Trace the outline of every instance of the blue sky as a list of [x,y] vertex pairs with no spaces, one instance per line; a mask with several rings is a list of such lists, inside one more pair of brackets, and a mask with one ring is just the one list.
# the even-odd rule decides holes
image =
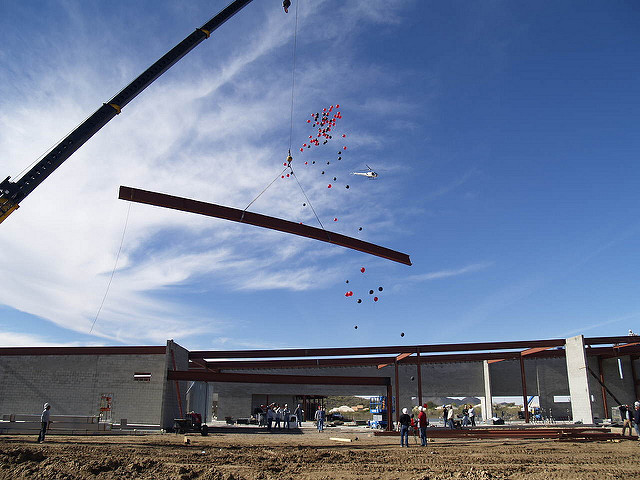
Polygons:
[[[0,345],[162,344],[170,337],[191,350],[440,343],[624,334],[640,328],[639,208],[640,10],[633,2],[455,2],[356,0],[297,0],[286,16],[277,0],[255,0],[149,87],[21,203],[21,207],[0,226]],[[14,177],[163,54],[226,5],[218,1],[65,1],[3,2],[0,7],[0,173]],[[121,184],[244,209],[281,170],[291,141],[297,176],[326,228],[410,254],[414,265],[408,267],[332,245],[214,219],[116,200]],[[279,179],[251,207],[252,211],[318,226],[295,181]],[[343,116],[330,143],[301,153],[297,149],[310,135],[309,114],[338,103]],[[296,5],[298,12],[293,131],[290,137],[292,60]],[[375,182],[349,175],[367,164],[380,174]],[[111,286],[92,330],[114,267],[124,230],[124,241]],[[341,162],[335,160],[341,146],[348,146]],[[372,302],[369,290],[374,289],[381,300]]]

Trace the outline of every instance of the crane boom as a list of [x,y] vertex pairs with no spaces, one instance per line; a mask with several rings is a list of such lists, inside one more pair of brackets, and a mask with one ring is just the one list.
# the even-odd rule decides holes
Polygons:
[[117,94],[112,99],[105,103],[50,151],[26,173],[21,178],[14,182],[10,181],[8,177],[0,183],[0,223],[6,219],[12,212],[18,208],[20,202],[28,195],[68,158],[114,117],[132,100],[154,81],[211,34],[215,30],[253,0],[235,0],[202,26],[197,29],[174,47]]

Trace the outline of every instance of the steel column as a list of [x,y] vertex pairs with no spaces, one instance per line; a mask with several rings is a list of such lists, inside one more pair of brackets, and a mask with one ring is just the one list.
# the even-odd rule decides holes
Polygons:
[[387,430],[392,432],[393,428],[393,419],[392,415],[393,407],[393,391],[391,385],[391,381],[387,386],[387,400],[386,404],[387,408]]
[[629,356],[630,359],[632,376],[633,377],[634,393],[634,398],[640,398],[638,395],[638,380],[636,376],[636,370],[634,366],[634,356]]
[[522,386],[522,390],[524,402],[524,409],[525,423],[529,423],[530,419],[529,420],[528,399],[526,385],[526,378],[524,362],[524,357],[521,356],[520,359],[521,378]]
[[603,418],[609,418],[608,413],[609,412],[606,392],[604,380],[603,361],[601,356],[597,356],[599,372],[599,377],[601,385],[601,393],[603,401],[604,413]]
[[417,366],[417,373],[418,399],[419,405],[422,405],[422,390],[421,369],[421,365],[420,352],[419,347],[416,352]]
[[[399,423],[400,411],[400,407],[399,402],[400,398],[399,391],[399,375],[398,362],[397,359],[394,363],[395,377],[395,398],[396,422]],[[392,402],[388,403],[392,404]]]

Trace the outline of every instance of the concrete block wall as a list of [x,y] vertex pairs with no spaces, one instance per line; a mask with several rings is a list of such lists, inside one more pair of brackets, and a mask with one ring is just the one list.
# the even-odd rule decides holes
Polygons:
[[[99,415],[101,394],[113,394],[112,419],[117,422],[124,417],[131,423],[159,424],[165,375],[165,355],[25,355],[20,356],[0,356],[0,413],[41,413],[44,402],[51,403],[53,415]],[[149,382],[134,381],[134,372],[152,373]]]
[[[605,385],[618,400],[623,403],[632,405],[636,399],[634,392],[634,382],[631,364],[631,360],[629,356],[622,356],[617,358],[603,358],[602,363],[602,367]],[[592,403],[594,415],[599,418],[611,418],[611,409],[619,405],[612,395],[605,391],[607,401],[608,411],[604,412],[604,404],[602,396],[602,388],[600,384],[593,376],[589,375],[589,386],[593,401]],[[596,375],[600,375],[599,367],[597,357],[588,357],[588,362],[591,369]],[[620,370],[618,364],[618,358],[619,358],[622,365],[622,379],[620,376]]]

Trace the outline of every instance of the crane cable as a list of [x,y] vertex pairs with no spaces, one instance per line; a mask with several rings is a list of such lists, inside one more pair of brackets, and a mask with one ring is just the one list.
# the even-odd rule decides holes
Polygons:
[[298,7],[299,1],[297,1],[295,11],[295,21],[294,34],[293,49],[292,72],[291,102],[290,115],[290,127],[289,150],[289,156],[292,146],[293,121],[294,105],[295,79],[296,61],[297,41],[298,19]]
[[130,213],[132,203],[129,203],[129,205],[122,234],[120,245],[117,253],[113,269],[105,292],[93,322],[89,333],[91,333],[94,327],[99,316],[106,299],[109,292],[110,287],[115,274],[120,254],[122,249],[126,231]]

